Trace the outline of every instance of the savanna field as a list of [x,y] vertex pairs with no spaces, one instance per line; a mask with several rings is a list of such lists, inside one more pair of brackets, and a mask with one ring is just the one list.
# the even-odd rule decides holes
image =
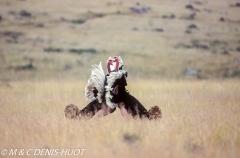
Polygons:
[[129,81],[128,90],[135,96],[149,109],[152,105],[157,105],[161,108],[163,115],[162,119],[157,121],[139,120],[127,120],[122,117],[118,109],[112,114],[98,120],[69,120],[64,117],[63,110],[67,104],[72,103],[80,107],[84,107],[87,103],[83,96],[83,90],[85,85],[85,81],[54,81],[32,82],[14,82],[10,85],[1,85],[1,127],[1,149],[8,149],[12,148],[23,149],[56,149],[54,148],[65,149],[82,148],[87,149],[81,157],[239,157],[239,152],[240,138],[239,134],[240,118],[238,114],[240,111],[239,105],[240,99],[240,87],[238,80],[216,81],[171,81],[164,80],[160,81],[152,80]]
[[[34,1],[26,0],[0,0],[0,151],[0,157],[102,157],[106,158],[119,157],[167,157],[172,158],[198,157],[211,158],[215,157],[232,158],[240,158],[240,42],[239,38],[240,10],[240,2],[233,0],[216,2],[208,0],[179,0],[167,1],[163,0],[137,1],[105,0],[100,1],[56,0],[38,0]],[[156,121],[127,119],[122,117],[118,109],[112,114],[96,120],[88,120],[82,119],[74,120],[66,119],[64,115],[64,108],[69,104],[75,104],[81,109],[89,103],[84,96],[84,89],[91,72],[91,65],[103,62],[103,68],[106,74],[106,62],[108,56],[121,55],[129,75],[127,79],[128,83],[127,89],[134,96],[148,109],[153,106],[158,105],[162,112],[162,118]],[[68,152],[48,155],[45,150],[64,150]],[[11,149],[18,150],[15,154],[10,155]],[[74,155],[71,150],[83,152]]]

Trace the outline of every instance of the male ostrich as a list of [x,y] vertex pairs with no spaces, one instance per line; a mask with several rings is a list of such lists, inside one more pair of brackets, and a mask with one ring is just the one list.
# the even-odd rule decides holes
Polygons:
[[96,64],[92,66],[92,72],[89,80],[85,88],[85,95],[87,99],[92,100],[86,107],[81,110],[78,109],[78,107],[72,104],[66,106],[65,111],[65,116],[68,118],[73,118],[73,119],[85,117],[86,118],[96,118],[100,117],[105,116],[115,111],[117,106],[120,110],[122,115],[126,117],[132,116],[134,118],[147,118],[151,120],[154,119],[158,119],[162,117],[161,111],[158,106],[153,106],[148,112],[145,108],[134,96],[130,95],[126,89],[127,83],[126,79],[128,74],[127,71],[123,70],[123,61],[120,56],[118,57],[111,58],[110,56],[107,62],[107,67],[108,73],[105,77],[101,64],[97,65]]

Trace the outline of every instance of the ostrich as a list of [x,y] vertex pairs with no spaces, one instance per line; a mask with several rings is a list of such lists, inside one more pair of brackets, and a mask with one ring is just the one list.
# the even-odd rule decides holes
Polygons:
[[86,99],[91,101],[86,107],[81,110],[79,110],[77,106],[71,104],[66,107],[64,111],[67,118],[75,119],[84,117],[87,118],[98,118],[109,114],[115,111],[117,107],[119,108],[123,117],[143,118],[147,118],[150,120],[154,119],[158,119],[162,117],[161,111],[158,106],[154,106],[147,111],[143,105],[133,96],[126,90],[127,83],[126,79],[128,75],[127,71],[123,70],[123,61],[121,57],[114,56],[113,59],[111,56],[107,61],[107,68],[109,74],[105,75],[101,64],[97,65],[96,64],[92,66],[92,72],[87,84],[85,88],[85,93]]

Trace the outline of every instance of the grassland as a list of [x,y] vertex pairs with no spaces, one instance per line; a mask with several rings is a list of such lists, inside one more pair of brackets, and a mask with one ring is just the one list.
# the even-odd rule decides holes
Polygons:
[[186,81],[164,80],[160,81],[150,80],[137,80],[129,82],[128,90],[135,96],[149,109],[152,105],[158,105],[161,109],[164,117],[158,121],[125,120],[118,110],[111,115],[105,117],[98,120],[69,120],[64,117],[63,110],[67,104],[72,103],[82,108],[88,103],[83,96],[83,91],[86,81],[53,81],[31,82],[14,82],[9,85],[1,85],[0,92],[1,97],[0,102],[1,106],[0,125],[0,138],[1,142],[0,149],[19,148],[17,149],[41,148],[56,149],[83,148],[87,149],[82,157],[206,157],[227,157],[235,158],[239,157],[240,137],[240,120],[239,116],[240,108],[240,87],[238,80],[199,81]]
[[[134,1],[103,0],[99,1],[59,0],[0,0],[0,141],[0,150],[13,148],[22,149],[38,148],[49,149],[57,148],[64,149],[83,148],[87,149],[82,157],[205,157],[209,158],[216,157],[236,158],[240,156],[240,86],[239,82],[240,72],[239,8],[236,0],[221,0],[215,1],[176,0],[168,1],[164,0]],[[128,82],[128,90],[148,108],[157,104],[162,110],[163,118],[158,121],[125,120],[118,110],[111,115],[97,120],[71,120],[65,119],[63,112],[66,105],[72,103],[82,108],[88,103],[84,97],[84,88],[90,75],[90,69],[92,64],[103,62],[103,67],[107,57],[119,54],[123,59],[129,73]],[[135,13],[131,8],[150,8],[149,12]],[[188,75],[186,69],[197,73]]]
[[[23,1],[19,0],[14,1],[2,0],[0,3],[0,13],[1,17],[0,26],[0,80],[25,80],[29,79],[33,80],[52,79],[87,79],[89,75],[89,69],[91,65],[100,61],[104,63],[109,56],[121,55],[128,68],[130,77],[153,79],[165,78],[170,79],[174,78],[181,79],[186,78],[183,69],[196,70],[199,74],[193,78],[207,79],[214,78],[228,78],[235,77],[239,78],[240,72],[239,13],[239,7],[234,6],[238,2],[235,0],[221,0],[217,3],[210,1],[192,1],[188,0],[164,1],[159,1],[151,0],[146,2],[141,0],[136,2],[132,1],[126,2],[114,0],[93,1],[89,2],[74,0],[69,0],[68,2],[56,0]],[[130,10],[131,7],[138,8],[151,8],[148,12],[139,14]],[[31,62],[33,69],[28,69]],[[185,8],[191,4],[192,9]],[[71,65],[71,68],[66,69],[67,65]]]

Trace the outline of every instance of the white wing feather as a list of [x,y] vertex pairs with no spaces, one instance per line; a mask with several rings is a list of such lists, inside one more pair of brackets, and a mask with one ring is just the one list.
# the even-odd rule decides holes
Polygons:
[[104,84],[105,76],[101,63],[102,65],[101,61],[99,65],[94,64],[93,66],[92,64],[92,70],[90,78],[88,81],[88,83],[85,88],[85,95],[86,99],[92,101],[96,99],[94,96],[93,89],[94,91],[94,86],[98,91],[98,93],[97,98],[100,104],[102,102],[102,98],[101,100],[103,94],[104,88]]

